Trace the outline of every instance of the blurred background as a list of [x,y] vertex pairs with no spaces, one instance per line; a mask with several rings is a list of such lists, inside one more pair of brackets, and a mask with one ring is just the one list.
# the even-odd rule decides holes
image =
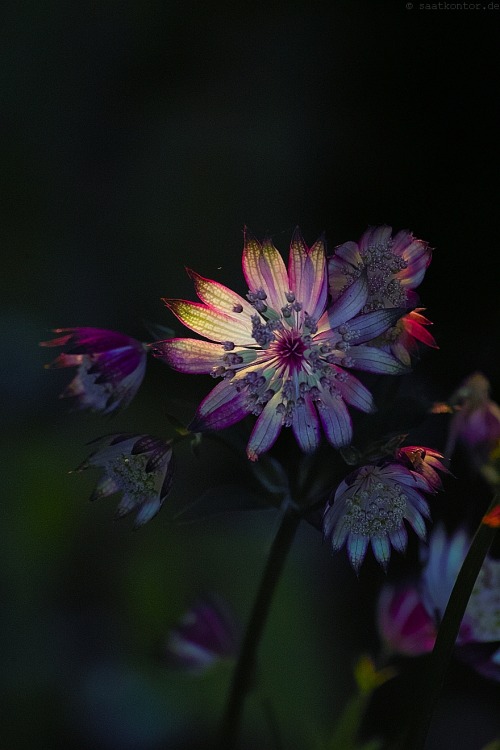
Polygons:
[[[244,294],[241,259],[244,224],[259,237],[269,233],[284,254],[296,224],[310,245],[324,231],[330,247],[359,237],[368,225],[387,224],[409,230],[435,248],[433,261],[419,290],[441,350],[423,352],[401,393],[419,403],[417,436],[443,448],[444,424],[422,416],[434,400],[445,400],[472,371],[483,371],[500,399],[497,342],[498,320],[498,26],[500,12],[486,3],[476,10],[406,8],[405,2],[184,3],[155,0],[6,2],[1,10],[1,283],[3,499],[0,508],[3,536],[0,581],[2,595],[0,693],[0,749],[71,748],[82,750],[151,750],[203,747],[217,727],[232,670],[224,663],[198,679],[167,671],[160,656],[166,633],[200,591],[215,590],[228,599],[241,622],[245,622],[278,520],[274,510],[211,516],[188,525],[176,525],[167,509],[135,533],[130,518],[113,524],[116,498],[88,503],[97,473],[69,474],[88,454],[87,442],[108,432],[133,431],[169,436],[168,413],[187,420],[212,383],[205,378],[184,378],[151,361],[144,385],[129,410],[110,419],[69,411],[69,402],[57,400],[72,372],[43,370],[53,352],[37,347],[57,327],[85,325],[114,329],[148,341],[148,323],[180,328],[161,303],[161,296],[195,298],[185,265]],[[353,688],[352,664],[361,652],[377,653],[373,606],[385,575],[368,559],[358,581],[342,552],[333,556],[315,528],[301,526],[278,591],[261,650],[262,694],[273,703],[284,749],[306,750],[331,730]],[[428,747],[479,750],[498,733],[500,687],[453,663]],[[186,450],[179,463],[171,504],[188,502],[235,470],[224,451],[206,448],[196,462]],[[367,729],[391,735],[402,713],[411,709],[412,663],[371,707]],[[461,477],[436,503],[435,514],[480,515],[488,498],[484,488]],[[262,704],[252,697],[245,719],[248,748],[275,748]],[[406,565],[396,555],[390,566]]]

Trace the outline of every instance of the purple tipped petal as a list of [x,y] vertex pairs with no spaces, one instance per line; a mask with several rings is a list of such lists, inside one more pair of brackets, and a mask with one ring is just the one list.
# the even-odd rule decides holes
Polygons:
[[249,232],[245,231],[245,239],[242,263],[245,277],[251,292],[255,292],[260,289],[265,290],[269,304],[274,310],[279,311],[282,305],[286,303],[285,295],[289,287],[288,277],[284,263],[280,255],[269,239],[261,245]]
[[56,333],[66,334],[49,342],[42,342],[41,346],[64,346],[69,350],[59,355],[51,366],[56,367],[78,367],[77,374],[62,393],[60,397],[76,397],[80,409],[89,409],[107,414],[127,406],[135,395],[143,380],[146,368],[146,352],[142,343],[121,333],[88,327],[78,328],[56,329]]
[[177,371],[194,374],[209,374],[215,366],[222,364],[222,358],[224,351],[220,344],[189,338],[175,338],[164,341],[156,342],[151,345],[152,354],[163,361]]
[[248,395],[243,391],[239,392],[234,385],[224,380],[215,387],[201,403],[195,416],[188,428],[193,432],[200,432],[226,428],[238,422],[251,412],[251,408],[246,405]]
[[295,291],[297,299],[302,303],[303,307],[312,317],[317,318],[323,313],[326,304],[327,292],[326,263],[325,246],[322,237],[309,249],[305,243],[299,230],[296,229],[292,238],[290,249],[288,272],[290,283],[290,289]]
[[194,282],[196,293],[201,301],[212,308],[228,314],[233,318],[235,315],[235,308],[242,307],[241,312],[236,314],[248,319],[256,312],[247,300],[218,282],[203,277],[195,272],[191,269],[186,269],[189,276]]
[[248,320],[237,317],[237,314],[231,315],[216,310],[203,304],[163,298],[163,301],[182,323],[195,332],[212,341],[220,342],[231,341],[240,346],[247,346],[255,343],[251,333],[251,327]]

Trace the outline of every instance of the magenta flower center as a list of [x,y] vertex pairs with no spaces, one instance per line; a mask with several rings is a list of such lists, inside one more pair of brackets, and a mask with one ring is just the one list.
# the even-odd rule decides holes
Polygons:
[[289,330],[278,331],[275,339],[269,347],[270,351],[278,357],[282,365],[286,365],[292,370],[299,370],[302,365],[306,348],[304,341],[300,334],[296,329]]

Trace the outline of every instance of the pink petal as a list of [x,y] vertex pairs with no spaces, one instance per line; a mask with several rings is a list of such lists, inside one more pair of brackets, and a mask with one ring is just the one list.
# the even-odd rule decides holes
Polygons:
[[215,365],[222,365],[223,348],[220,344],[212,343],[200,340],[187,338],[175,338],[164,341],[156,342],[150,345],[152,354],[163,361],[177,371],[194,374],[206,374],[211,372]]
[[266,304],[278,312],[286,303],[285,295],[289,288],[288,274],[281,256],[270,240],[266,240],[262,246],[249,232],[245,231],[245,237],[242,264],[244,274],[250,290],[254,292],[260,289],[264,290],[268,297]]
[[316,318],[323,313],[327,299],[327,276],[325,247],[323,238],[319,239],[311,248],[307,247],[298,229],[296,229],[292,238],[289,257],[288,274],[290,282],[290,289],[295,293],[297,301],[303,305],[303,309],[311,316]]
[[251,334],[251,328],[248,320],[232,317],[225,313],[219,312],[202,304],[190,302],[183,300],[173,300],[164,298],[163,301],[182,323],[192,330],[210,340],[221,342],[229,341],[242,346],[250,346],[256,343]]
[[[237,321],[240,315],[248,318],[254,315],[256,311],[247,300],[223,285],[212,280],[203,277],[190,269],[186,269],[189,276],[193,279],[196,292],[200,300],[209,306],[215,309],[228,314]],[[241,306],[243,309],[241,313],[235,313],[234,307]]]

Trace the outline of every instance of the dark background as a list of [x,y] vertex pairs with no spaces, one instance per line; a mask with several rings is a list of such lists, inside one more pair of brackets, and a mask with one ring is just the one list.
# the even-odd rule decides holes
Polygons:
[[[278,519],[272,512],[223,516],[179,528],[165,512],[136,534],[127,520],[113,526],[114,499],[92,506],[86,501],[96,477],[67,474],[86,457],[86,442],[106,432],[128,430],[168,435],[167,412],[187,419],[211,382],[181,377],[152,361],[144,387],[128,411],[110,420],[68,412],[68,403],[56,400],[71,374],[42,370],[51,353],[37,347],[55,327],[89,325],[114,329],[148,340],[144,321],[175,326],[160,300],[162,296],[194,298],[184,265],[245,293],[240,264],[244,224],[260,237],[269,232],[285,254],[293,228],[299,224],[309,245],[324,231],[330,246],[359,237],[367,226],[388,223],[396,230],[408,228],[435,248],[433,261],[419,290],[441,350],[424,352],[405,388],[425,404],[447,397],[471,371],[482,370],[500,396],[497,350],[499,258],[498,243],[498,59],[500,10],[419,9],[400,2],[198,4],[139,0],[68,3],[4,2],[1,13],[1,299],[3,429],[2,592],[1,748],[151,749],[196,746],[215,729],[231,672],[225,664],[197,681],[168,673],[156,659],[158,643],[198,590],[211,587],[229,598],[244,621]],[[341,552],[333,558],[315,530],[303,527],[288,563],[262,647],[266,695],[273,697],[286,749],[314,747],[314,737],[331,729],[352,687],[351,665],[356,654],[377,649],[372,602],[385,577],[368,561],[358,583]],[[499,688],[455,665],[429,747],[479,750],[498,731]],[[196,497],[210,469],[215,479],[228,473],[227,456],[206,452],[194,473],[187,459],[179,467],[172,502]],[[256,747],[271,747],[261,707],[251,700],[245,723],[254,728]],[[391,694],[372,722],[387,732],[394,729],[400,692]],[[463,481],[471,504],[484,505],[484,489]],[[443,507],[464,496],[455,484]]]

